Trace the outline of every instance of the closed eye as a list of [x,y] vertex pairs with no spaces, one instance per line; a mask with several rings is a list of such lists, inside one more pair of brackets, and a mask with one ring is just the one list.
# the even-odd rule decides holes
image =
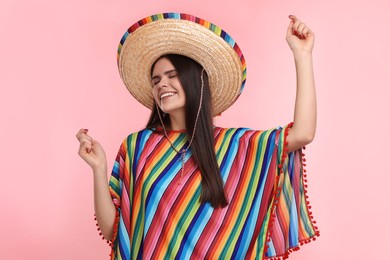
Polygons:
[[[174,78],[178,75],[177,74],[176,70],[170,70],[163,73],[163,74],[167,76],[169,78]],[[153,86],[154,86],[160,82],[161,81],[161,77],[157,75],[155,76],[153,76],[151,80]]]
[[161,79],[158,77],[154,77],[151,82],[152,82],[153,87],[154,86],[159,83]]
[[177,76],[177,75],[176,71],[169,71],[171,72],[167,73],[168,78],[173,78]]

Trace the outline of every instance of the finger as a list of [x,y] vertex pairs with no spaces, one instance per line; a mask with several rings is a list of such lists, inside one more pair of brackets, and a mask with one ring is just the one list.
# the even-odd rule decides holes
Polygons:
[[83,146],[88,145],[89,147],[92,146],[92,140],[87,138],[82,138],[80,141],[80,146]]
[[82,129],[84,128],[80,129],[76,135],[76,138],[79,139],[80,139],[81,134],[85,134],[88,133],[88,129]]
[[92,145],[92,138],[86,136],[82,136],[80,139],[80,145],[82,145],[86,143]]
[[79,154],[84,154],[85,152],[90,153],[93,147],[92,143],[88,140],[81,142],[80,145],[79,150]]
[[92,142],[92,137],[87,134],[83,133],[80,134],[78,139],[80,143],[82,143],[86,141],[87,139],[91,144]]
[[289,15],[289,18],[293,21],[297,20],[297,17],[294,15]]
[[92,149],[93,149],[93,145],[92,144],[88,145],[90,144],[86,145],[86,149],[87,153],[91,153]]
[[77,136],[83,133],[87,133],[88,131],[88,129],[81,128],[76,135]]
[[97,141],[93,139],[92,142],[92,147],[100,146],[100,143]]
[[293,28],[293,34],[295,34],[295,36],[298,32],[298,27],[300,26],[301,22],[301,21],[297,19],[297,20],[294,21]]
[[88,153],[90,152],[93,145],[93,140],[90,136],[85,133],[80,133],[79,138],[80,146],[79,150],[83,150],[88,152]]
[[290,21],[287,31],[287,36],[292,36],[293,34],[293,26],[294,22],[292,21]]
[[310,28],[306,27],[302,30],[302,35],[306,38],[310,32]]
[[305,23],[301,22],[297,28],[297,30],[298,34],[302,35],[302,33],[305,27],[306,27]]
[[302,21],[301,21],[297,29],[298,29],[299,33],[300,32],[304,31],[302,30],[309,27]]

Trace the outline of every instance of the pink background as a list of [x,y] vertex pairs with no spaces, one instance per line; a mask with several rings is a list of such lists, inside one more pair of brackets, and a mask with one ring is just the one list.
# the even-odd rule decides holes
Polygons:
[[89,168],[77,155],[78,145],[75,135],[79,128],[89,128],[91,134],[105,146],[110,169],[119,144],[128,133],[139,130],[145,125],[149,112],[131,97],[120,80],[116,66],[116,47],[123,33],[136,20],[157,12],[171,11],[191,13],[211,21],[228,31],[239,44],[245,55],[248,67],[248,78],[245,91],[234,106],[217,119],[217,124],[223,126],[245,126],[263,130],[292,121],[295,90],[295,75],[292,55],[284,39],[289,14],[296,14],[310,25],[316,33],[315,66],[318,100],[318,128],[316,138],[307,150],[310,201],[321,232],[319,239],[292,255],[290,259],[390,259],[389,249],[390,217],[388,184],[390,180],[386,156],[389,146],[390,40],[390,3],[386,0],[358,1],[354,0],[298,1],[195,0],[99,1],[0,0],[0,140],[1,180],[0,247],[1,259],[108,259],[109,248],[98,236],[93,219],[92,175]]

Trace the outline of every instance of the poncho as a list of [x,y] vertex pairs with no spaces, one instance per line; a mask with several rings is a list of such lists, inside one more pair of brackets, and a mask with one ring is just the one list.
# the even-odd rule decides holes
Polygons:
[[[308,205],[306,190],[306,174],[303,169],[304,161],[302,150],[286,153],[286,138],[290,125],[264,131],[258,131],[245,128],[214,128],[215,146],[216,157],[224,184],[224,188],[229,204],[224,208],[214,208],[208,203],[200,203],[201,187],[201,175],[191,155],[191,149],[187,150],[182,181],[180,175],[182,164],[181,159],[164,135],[151,129],[146,129],[129,135],[122,143],[115,161],[109,185],[113,200],[117,211],[113,237],[110,243],[112,248],[111,259],[276,259],[287,258],[290,252],[297,250],[301,245],[315,239],[319,234]],[[187,134],[183,132],[168,131],[168,137],[177,150],[189,145]]]

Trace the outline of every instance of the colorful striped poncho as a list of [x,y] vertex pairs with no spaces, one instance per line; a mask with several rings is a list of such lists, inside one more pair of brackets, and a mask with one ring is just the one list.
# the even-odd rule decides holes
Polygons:
[[[190,150],[186,153],[184,174],[180,183],[181,160],[163,134],[148,129],[129,135],[122,143],[115,162],[109,184],[114,203],[117,209],[117,216],[114,228],[114,236],[110,244],[112,245],[111,259],[251,259],[286,258],[290,252],[297,250],[299,246],[315,238],[319,233],[313,223],[311,213],[307,206],[302,154],[301,150],[286,154],[286,137],[291,124],[283,128],[277,128],[265,131],[257,131],[243,128],[233,129],[215,128],[215,150],[224,183],[225,193],[229,203],[228,207],[215,209],[208,203],[200,203],[201,187],[201,175],[191,156]],[[186,133],[170,131],[167,135],[177,150],[186,145],[188,140]]]

